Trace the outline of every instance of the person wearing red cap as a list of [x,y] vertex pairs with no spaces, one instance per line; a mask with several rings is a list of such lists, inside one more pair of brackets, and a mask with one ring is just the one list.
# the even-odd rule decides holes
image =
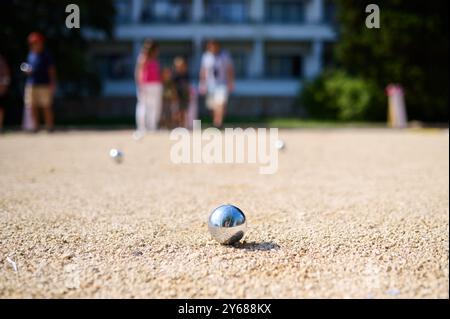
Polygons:
[[25,107],[30,109],[34,126],[34,130],[37,131],[39,127],[39,109],[42,109],[46,128],[49,132],[53,130],[53,109],[52,111],[53,98],[56,88],[56,68],[52,57],[49,52],[45,49],[45,38],[41,33],[33,32],[28,36],[28,42],[30,51],[27,58],[27,62],[20,68],[27,74],[27,78],[24,97]]

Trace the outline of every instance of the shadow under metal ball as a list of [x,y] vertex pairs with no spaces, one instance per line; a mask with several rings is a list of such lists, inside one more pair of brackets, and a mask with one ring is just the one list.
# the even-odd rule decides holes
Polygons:
[[225,245],[229,245],[234,243],[240,240],[244,236],[246,228],[246,218],[244,214],[238,207],[231,205],[222,205],[213,210],[209,217],[208,224],[208,228],[213,238],[220,243]]

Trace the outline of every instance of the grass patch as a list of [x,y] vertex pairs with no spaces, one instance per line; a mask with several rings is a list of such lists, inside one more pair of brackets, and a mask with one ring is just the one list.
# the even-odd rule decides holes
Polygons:
[[[331,121],[281,117],[279,118],[255,118],[233,117],[226,117],[224,125],[226,127],[276,127],[282,129],[311,128],[374,128],[385,127],[386,123],[366,122],[353,122]],[[127,128],[131,129],[135,127],[134,118],[121,118],[103,119],[81,118],[80,119],[70,120],[63,120],[57,121],[57,127],[64,127],[93,128],[104,129],[122,129]],[[202,127],[208,127],[212,126],[212,120],[208,117],[201,117]]]
[[371,128],[386,127],[386,123],[368,122],[352,122],[332,121],[316,120],[310,119],[288,118],[272,118],[265,121],[266,125],[271,127],[286,128]]

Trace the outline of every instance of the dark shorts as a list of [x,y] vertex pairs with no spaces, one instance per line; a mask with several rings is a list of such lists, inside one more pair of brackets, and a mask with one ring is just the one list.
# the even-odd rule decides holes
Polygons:
[[0,95],[0,109],[5,109],[7,106],[8,102],[8,98],[7,93],[6,94]]
[[190,96],[190,92],[188,87],[186,87],[178,91],[178,99],[179,109],[184,111],[188,109],[189,105]]
[[189,101],[180,101],[179,105],[178,106],[179,109],[183,111],[187,110],[189,107]]

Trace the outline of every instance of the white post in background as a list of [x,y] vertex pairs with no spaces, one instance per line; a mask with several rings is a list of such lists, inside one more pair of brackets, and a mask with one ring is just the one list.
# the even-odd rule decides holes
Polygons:
[[263,22],[264,18],[264,12],[265,8],[264,7],[265,1],[263,0],[251,0],[250,5],[250,18],[252,22]]
[[193,22],[201,22],[203,18],[204,14],[204,7],[203,0],[193,0],[192,3],[192,18]]
[[400,85],[396,84],[389,84],[387,88],[388,100],[388,126],[392,128],[407,128],[407,115],[403,89]]
[[321,72],[322,66],[323,46],[323,42],[319,40],[315,40],[312,44],[310,52],[305,57],[303,63],[304,71],[304,75],[305,79],[311,79],[317,76]]
[[250,77],[254,78],[263,77],[264,75],[264,43],[262,39],[259,38],[254,41],[253,45],[253,49],[251,55],[250,54],[249,68],[248,72]]
[[132,7],[131,11],[132,15],[131,20],[133,24],[139,23],[141,16],[143,1],[141,0],[132,0]]
[[309,0],[306,4],[305,12],[306,16],[306,22],[314,24],[322,23],[323,21],[323,13],[324,11],[323,0]]

